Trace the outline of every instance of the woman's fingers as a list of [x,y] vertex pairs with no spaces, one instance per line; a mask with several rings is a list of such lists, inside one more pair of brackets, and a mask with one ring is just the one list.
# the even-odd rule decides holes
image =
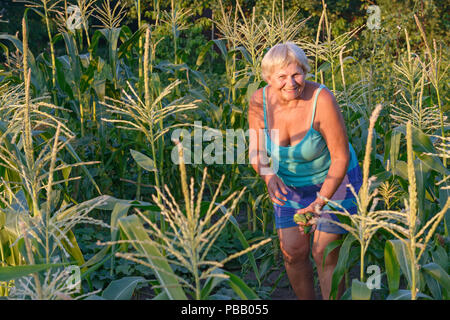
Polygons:
[[271,197],[271,198],[273,202],[282,206],[285,204],[274,196]]
[[279,191],[275,188],[275,190],[270,189],[270,190],[269,194],[273,202],[279,204],[279,205],[283,205],[286,204],[279,199],[284,199],[285,201],[288,200],[281,196],[281,195]]
[[275,194],[278,198],[283,200],[286,201],[287,201],[287,198],[283,195],[280,193],[279,189],[276,189]]
[[287,189],[284,183],[280,180],[278,182],[279,189],[285,194],[289,194],[288,193]]

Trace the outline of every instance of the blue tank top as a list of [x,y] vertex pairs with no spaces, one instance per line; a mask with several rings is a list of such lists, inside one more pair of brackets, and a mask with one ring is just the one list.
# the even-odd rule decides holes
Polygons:
[[[265,130],[264,129],[267,154],[272,160],[273,169],[280,178],[287,186],[298,187],[323,183],[328,173],[331,162],[330,154],[323,136],[313,128],[313,123],[318,95],[325,86],[321,84],[315,96],[310,127],[303,139],[298,143],[292,146],[279,146],[271,140],[267,123],[266,110],[266,97],[265,92],[267,86],[263,88],[263,102]],[[358,165],[356,154],[351,144],[349,142],[350,160],[347,172]]]

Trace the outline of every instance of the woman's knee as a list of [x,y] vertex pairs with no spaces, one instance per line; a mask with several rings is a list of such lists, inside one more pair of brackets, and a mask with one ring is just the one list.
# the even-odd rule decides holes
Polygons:
[[325,251],[323,247],[317,245],[313,245],[312,250],[312,254],[313,258],[317,265],[318,263],[322,264]]
[[[334,265],[337,263],[337,259],[339,254],[339,249],[337,248],[330,252],[325,256],[325,252],[326,246],[324,245],[319,244],[315,243],[312,247],[312,254],[313,258],[317,265],[322,265],[323,263],[326,265]],[[325,262],[324,260],[325,257]]]
[[281,246],[281,250],[283,254],[284,260],[287,264],[293,264],[304,263],[308,261],[310,252],[309,245],[304,244],[300,244],[298,242],[294,243],[282,243]]
[[291,228],[278,229],[278,234],[280,241],[280,245],[283,256],[286,263],[291,264],[303,263],[308,261],[310,252],[310,237],[301,233],[298,227],[289,227]]

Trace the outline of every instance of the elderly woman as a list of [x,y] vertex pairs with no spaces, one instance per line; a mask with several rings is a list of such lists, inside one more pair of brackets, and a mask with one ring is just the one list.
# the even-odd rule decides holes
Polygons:
[[[303,50],[293,43],[277,44],[269,50],[262,60],[262,76],[268,85],[258,90],[252,95],[249,107],[249,126],[254,135],[250,135],[250,159],[253,167],[266,183],[269,195],[273,203],[275,222],[289,280],[296,294],[299,299],[314,299],[313,270],[309,257],[310,251],[310,235],[313,234],[312,255],[316,264],[323,299],[328,299],[331,289],[332,275],[338,259],[339,247],[328,254],[323,265],[324,251],[328,244],[340,238],[347,231],[325,219],[339,220],[334,214],[322,214],[320,219],[312,233],[304,233],[303,228],[309,223],[297,225],[292,217],[297,213],[302,214],[309,212],[317,215],[320,209],[331,210],[320,196],[340,203],[351,215],[357,212],[356,200],[347,185],[351,183],[357,193],[363,181],[354,149],[349,142],[341,112],[333,95],[325,86],[305,79],[310,68]],[[338,296],[343,293],[343,282],[340,283]],[[272,164],[269,168],[267,155],[271,158]]]

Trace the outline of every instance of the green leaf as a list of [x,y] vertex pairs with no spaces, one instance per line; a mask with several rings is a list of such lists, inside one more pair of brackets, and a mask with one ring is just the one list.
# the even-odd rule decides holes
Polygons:
[[82,74],[82,66],[78,51],[78,49],[74,37],[66,32],[65,33],[64,31],[63,36],[65,42],[67,53],[69,57],[70,64],[71,70],[71,74],[73,77],[73,81],[75,82],[71,84],[72,89],[73,88],[78,84],[80,83]]
[[434,262],[441,266],[442,269],[443,267],[443,270],[448,270],[448,264],[449,262],[448,255],[445,249],[442,247],[438,245],[435,250],[431,252],[433,261]]
[[449,172],[444,166],[441,160],[438,156],[425,155],[422,153],[429,153],[438,154],[437,150],[435,149],[431,140],[429,136],[421,131],[421,130],[412,126],[413,145],[413,149],[417,156],[428,166],[432,169],[437,171],[446,176]]
[[161,292],[153,298],[151,299],[154,300],[169,300],[169,297],[168,297],[166,292],[164,291]]
[[84,257],[80,248],[79,247],[77,240],[72,230],[69,230],[66,234],[66,236],[70,243],[67,242],[65,238],[63,240],[62,238],[62,243],[67,252],[71,255],[70,256],[76,260],[79,266],[83,265],[85,262]]
[[124,277],[124,278],[117,280],[112,281],[104,291],[102,297],[108,300],[130,300],[133,294],[135,289],[138,284],[147,282],[146,278],[140,277]]
[[357,279],[353,279],[352,284],[352,292],[351,290],[352,296],[352,300],[370,300],[371,296],[371,289],[368,288],[367,284],[362,282]]
[[449,297],[450,289],[450,278],[448,274],[442,267],[435,263],[429,263],[421,267],[421,269],[432,277],[439,282],[444,290],[444,295],[447,299]]
[[[405,276],[408,281],[408,282],[411,287],[412,281],[412,277],[411,266],[410,264],[411,258],[405,244],[400,240],[388,240],[391,244],[396,256],[398,262],[401,268],[402,272]],[[419,287],[419,284],[417,283],[417,287]],[[419,280],[417,277],[417,281]]]
[[[64,63],[69,60],[67,56],[61,56],[63,57],[58,57],[55,59],[56,77],[57,82],[59,86],[62,90],[69,98],[73,100],[74,98],[74,94],[72,89],[67,80],[71,77],[70,73],[69,72],[68,74],[66,70],[70,69],[70,65],[65,67]],[[66,78],[67,75],[67,79]]]
[[326,61],[327,62],[322,63],[317,70],[317,73],[320,73],[320,71],[324,72],[330,69],[331,67],[331,66],[330,62]]
[[396,166],[397,160],[399,156],[400,145],[401,139],[401,134],[397,131],[392,131],[392,134],[390,144],[390,153],[389,151],[390,164],[391,168],[395,168]]
[[344,275],[347,268],[347,264],[350,252],[351,246],[356,239],[352,234],[348,233],[343,242],[341,249],[340,249],[338,261],[332,276],[332,285],[330,293],[330,299],[336,299],[337,297],[338,287]]
[[[94,179],[85,165],[81,165],[81,168],[87,176],[96,189],[100,196],[103,193],[101,192],[99,187],[96,183]],[[82,162],[80,158],[76,152],[73,148],[70,143],[67,143],[66,146],[67,150],[72,157],[78,162]],[[64,142],[66,142],[66,138],[62,136],[60,136],[59,139],[60,139]]]
[[260,299],[256,293],[241,279],[237,276],[225,270],[224,274],[229,276],[229,283],[231,287],[241,299],[246,300],[258,300]]
[[[449,170],[444,167],[441,159],[437,156],[426,155],[423,153],[427,153],[438,154],[437,150],[435,149],[431,140],[429,136],[416,127],[412,127],[412,134],[413,140],[412,142],[413,146],[413,150],[417,157],[431,169],[436,171],[444,175],[449,175]],[[403,125],[393,129],[406,135],[406,129],[404,125]]]
[[400,177],[405,180],[408,180],[407,168],[407,164],[406,162],[401,160],[397,160],[396,163],[395,167],[394,167],[391,169],[393,173],[394,174]]
[[210,40],[204,45],[203,46],[201,49],[196,62],[196,66],[199,67],[203,64],[206,54],[211,48],[214,43],[212,40]]
[[138,165],[144,169],[148,171],[157,171],[153,160],[147,156],[137,151],[130,149],[130,152],[132,156]]
[[425,273],[422,273],[423,276],[426,284],[434,300],[443,300],[441,287],[436,279],[432,278],[429,274]]
[[[446,202],[450,197],[450,189],[444,189],[444,187],[448,187],[450,186],[448,182],[446,184],[442,186],[439,190],[439,199],[440,207],[443,208]],[[449,237],[450,221],[450,207],[444,215],[444,232],[445,237]]]
[[338,239],[338,240],[333,241],[329,243],[326,247],[324,251],[323,257],[322,268],[324,267],[326,258],[330,252],[341,245],[342,245],[343,241],[342,239]]
[[[35,86],[38,92],[42,90],[45,85],[45,81],[41,72],[36,63],[36,61],[30,49],[28,49],[28,65],[31,70],[31,82],[33,86]],[[22,55],[23,53],[23,44],[21,40],[14,36],[6,34],[0,34],[0,40],[7,40],[11,42]]]
[[[220,277],[212,276],[211,275],[206,281],[201,291],[201,300],[206,300],[208,299],[210,294],[215,287],[220,283],[226,279]],[[217,268],[211,273],[215,275],[218,274],[224,274],[224,270]]]
[[228,56],[228,51],[226,47],[225,40],[219,39],[215,39],[217,40],[212,40],[217,46],[220,50],[222,54],[222,55],[226,60],[227,54]]
[[124,54],[130,53],[133,49],[133,48],[138,47],[135,45],[139,42],[139,38],[141,38],[144,34],[145,33],[148,26],[147,24],[143,24],[140,29],[139,29],[129,38],[120,45],[118,52],[118,59],[122,58]]
[[[232,224],[235,230],[237,236],[242,245],[244,250],[249,248],[250,246],[247,240],[241,230],[238,224],[238,223],[234,217],[230,215],[229,220]],[[256,263],[256,260],[252,251],[250,251],[246,254],[252,266],[252,268],[255,274],[255,276],[259,284],[260,284],[260,277],[259,270]]]
[[[243,249],[246,249],[250,247],[247,240],[242,232],[236,219],[231,215],[230,214],[229,219],[229,220],[233,226],[237,236],[243,247]],[[254,255],[252,251],[248,251],[247,256],[251,264],[257,280],[260,285],[260,278],[259,269],[258,269]],[[221,212],[225,215],[227,211],[224,206],[220,206]],[[219,205],[218,203],[215,204]]]
[[0,281],[8,281],[25,276],[30,274],[40,272],[52,268],[62,267],[63,266],[68,265],[68,263],[59,263],[57,264],[37,264],[33,265],[13,266],[0,267]]
[[[411,300],[411,294],[410,290],[398,290],[398,291],[394,293],[389,295],[386,299],[387,300]],[[432,300],[433,299],[429,296],[419,292],[416,296],[418,298],[423,298]]]
[[[114,206],[113,210],[111,214],[111,241],[114,241],[118,240],[118,232],[119,230],[117,225],[119,219],[127,215],[128,211],[131,206],[131,203],[121,202],[117,202]],[[111,261],[111,273],[113,272],[115,259],[113,254]],[[115,250],[115,244],[112,244],[112,252],[116,251]]]
[[129,209],[132,205],[129,201],[129,203],[123,202],[117,202],[114,206],[113,210],[111,214],[111,238],[112,242],[117,240],[118,228],[118,220],[125,216],[128,213]]
[[[70,174],[72,169],[72,167],[66,167],[61,170],[63,175],[64,180],[70,179],[69,178]],[[68,187],[68,181],[65,182],[66,187]]]
[[167,294],[169,299],[182,300],[186,300],[187,298],[178,281],[177,277],[173,272],[165,257],[162,255],[152,239],[148,235],[139,219],[136,215],[132,215],[119,219],[119,226],[128,240],[132,240],[132,244],[139,254],[143,255],[149,264],[153,266],[153,270],[159,282],[163,289]]
[[388,240],[385,245],[384,253],[385,265],[387,277],[388,285],[390,294],[394,293],[399,290],[400,274],[400,267],[397,259],[395,253],[392,243]]
[[86,268],[87,268],[98,263],[99,262],[103,259],[111,248],[111,246],[105,246],[98,252],[82,265],[81,268],[86,270]]

